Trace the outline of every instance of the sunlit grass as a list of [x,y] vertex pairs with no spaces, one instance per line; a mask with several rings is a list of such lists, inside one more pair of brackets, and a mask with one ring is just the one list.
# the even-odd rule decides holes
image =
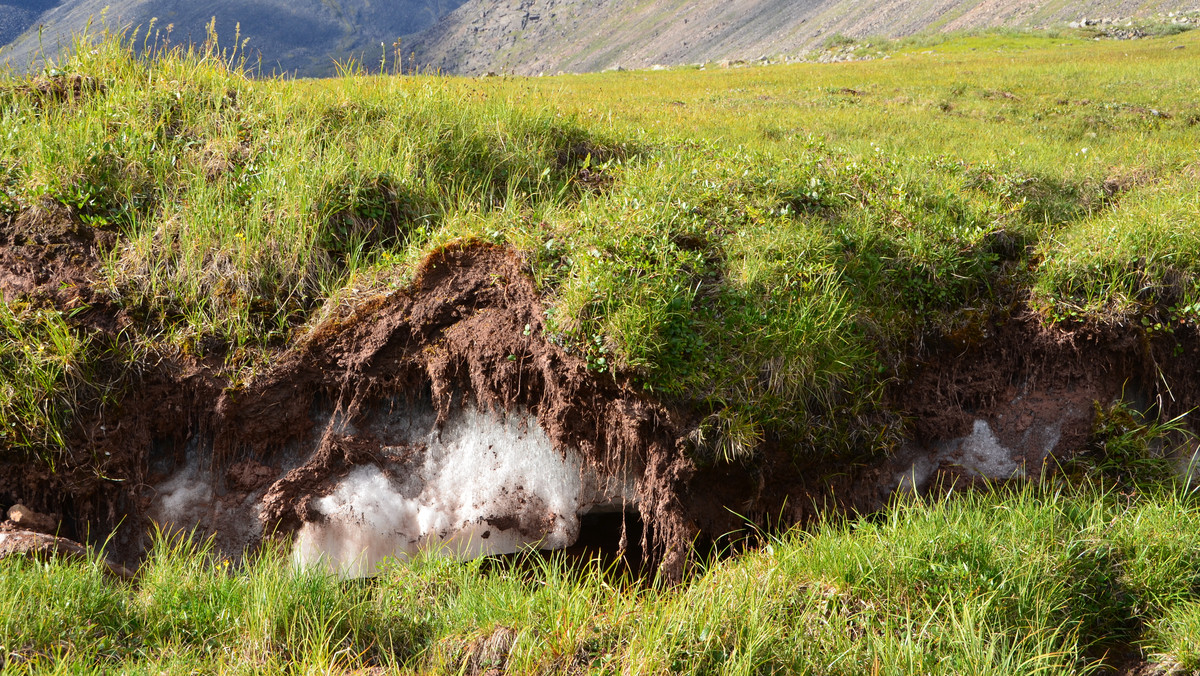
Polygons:
[[203,544],[160,535],[136,582],[113,581],[98,564],[6,560],[0,567],[0,665],[12,672],[64,669],[176,670],[346,672],[373,667],[406,673],[460,673],[499,629],[511,639],[499,655],[510,674],[573,670],[582,673],[792,673],[1077,674],[1094,672],[1106,652],[1133,643],[1164,668],[1194,669],[1197,602],[1194,522],[1200,515],[1195,493],[1170,488],[1133,497],[1090,487],[1072,488],[1050,482],[1020,489],[897,502],[877,520],[832,521],[813,530],[768,538],[758,550],[703,566],[680,586],[668,587],[555,555],[466,562],[432,556],[386,568],[371,581],[345,581],[293,568],[283,549],[271,546],[234,567]]
[[[0,303],[0,446],[35,451],[62,448],[74,413],[73,408],[81,403],[81,390],[85,383],[84,363],[87,339],[73,332],[62,315],[54,311],[23,308],[16,304]],[[54,464],[53,454],[47,458]]]

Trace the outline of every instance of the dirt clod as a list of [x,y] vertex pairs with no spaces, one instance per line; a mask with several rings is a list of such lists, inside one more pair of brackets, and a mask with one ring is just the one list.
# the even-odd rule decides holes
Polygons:
[[65,302],[80,295],[89,286],[92,273],[98,263],[100,250],[111,245],[115,238],[111,233],[102,233],[74,222],[67,208],[55,205],[27,210],[16,216],[0,217],[0,296],[11,300],[21,296],[37,295],[58,298]]
[[21,529],[43,533],[52,534],[58,529],[58,520],[52,516],[36,512],[21,504],[17,504],[8,509],[8,519]]
[[272,481],[278,472],[274,469],[254,460],[248,459],[233,464],[227,472],[227,477],[231,485],[238,490],[248,492],[256,491]]
[[[0,525],[0,560],[11,557],[46,558],[72,560],[89,560],[96,555],[87,547],[69,539],[22,529],[9,522]],[[103,564],[108,573],[118,578],[126,580],[133,579],[134,573],[123,566],[104,560]]]

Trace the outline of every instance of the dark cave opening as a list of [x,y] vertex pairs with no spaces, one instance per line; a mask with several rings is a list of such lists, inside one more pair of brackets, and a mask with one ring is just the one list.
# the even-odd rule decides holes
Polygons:
[[598,560],[603,568],[639,576],[653,570],[646,567],[648,563],[643,547],[644,524],[640,515],[635,509],[620,511],[590,513],[581,516],[579,535],[575,543],[562,551],[566,558],[583,562]]

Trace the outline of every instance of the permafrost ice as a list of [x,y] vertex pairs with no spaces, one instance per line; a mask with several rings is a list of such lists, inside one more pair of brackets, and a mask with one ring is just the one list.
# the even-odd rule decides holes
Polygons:
[[384,426],[389,435],[418,435],[410,440],[424,445],[424,452],[413,453],[414,444],[384,449],[388,459],[381,464],[356,466],[329,494],[313,501],[320,519],[304,524],[296,535],[294,557],[303,566],[321,565],[347,576],[369,576],[385,558],[404,560],[425,549],[464,558],[516,552],[525,547],[556,549],[571,546],[579,535],[579,516],[590,512],[620,509],[634,503],[637,494],[629,482],[601,478],[581,461],[577,453],[556,451],[534,417],[523,411],[495,415],[468,408],[460,410],[438,432],[433,425],[433,411],[417,409],[394,412]]

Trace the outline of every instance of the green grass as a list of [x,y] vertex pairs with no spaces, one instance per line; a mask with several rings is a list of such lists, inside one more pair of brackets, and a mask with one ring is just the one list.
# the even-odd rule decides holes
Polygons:
[[174,536],[159,536],[135,587],[114,584],[100,564],[8,560],[0,570],[0,586],[6,594],[0,631],[0,664],[9,672],[58,670],[103,672],[116,668],[142,673],[193,669],[250,672],[255,669],[288,670],[297,661],[307,669],[327,669],[357,660],[386,660],[394,657],[393,646],[379,643],[390,638],[407,644],[409,628],[403,619],[373,604],[370,594],[321,575],[296,572],[274,549],[239,571],[231,570],[229,562],[213,555],[209,545]]
[[[0,88],[0,209],[9,214],[65,205],[79,223],[118,232],[119,244],[104,257],[99,290],[136,320],[124,337],[135,353],[216,356],[230,381],[244,381],[342,305],[406,284],[421,257],[449,241],[471,237],[501,243],[523,252],[546,299],[553,339],[585,357],[596,371],[630,371],[646,390],[709,415],[712,429],[739,430],[726,447],[749,448],[769,434],[801,452],[885,453],[896,430],[866,423],[915,336],[970,324],[1025,295],[1049,320],[1078,323],[1145,322],[1151,328],[1195,320],[1197,297],[1197,119],[1194,33],[1121,43],[1068,40],[1044,34],[997,32],[954,37],[933,50],[897,50],[889,60],[846,64],[624,73],[529,79],[362,76],[348,66],[342,79],[309,81],[251,80],[240,74],[236,57],[213,49],[141,60],[117,37],[85,43],[34,82],[10,77]],[[38,432],[46,448],[60,448],[64,418]]]
[[0,660],[8,673],[120,669],[129,672],[228,671],[349,672],[374,666],[401,673],[459,673],[481,643],[501,626],[513,632],[508,673],[538,673],[576,669],[578,673],[789,673],[1094,674],[1107,656],[1137,645],[1158,666],[1191,671],[1198,667],[1195,643],[1200,592],[1195,525],[1200,513],[1195,493],[1169,488],[1134,496],[1049,482],[1011,491],[963,494],[933,501],[899,501],[877,519],[827,523],[809,532],[768,539],[762,548],[704,567],[676,588],[636,582],[595,564],[569,563],[560,557],[464,562],[432,556],[385,569],[371,582],[346,582],[293,569],[279,548],[266,548],[237,571],[203,545],[161,535],[136,583],[107,579],[98,564],[8,561],[0,568]]
[[1081,221],[1043,241],[1041,252],[1046,259],[1035,287],[1036,297],[1046,303],[1048,313],[1069,317],[1103,317],[1112,321],[1152,318],[1158,324],[1195,323],[1200,314],[1196,274],[1200,269],[1200,236],[1195,225],[1200,222],[1200,200],[1188,175],[1198,175],[1200,165],[1185,168],[1177,179],[1157,180],[1140,193],[1127,199],[1119,210],[1107,212]]
[[12,448],[36,450],[65,447],[66,435],[85,382],[80,362],[86,350],[86,338],[75,334],[60,313],[48,310],[32,310],[4,302],[0,307],[0,422],[0,444]]
[[1162,619],[1155,623],[1154,633],[1159,637],[1158,642],[1165,650],[1159,653],[1159,659],[1171,668],[1183,673],[1200,669],[1200,604],[1193,601],[1172,608]]

